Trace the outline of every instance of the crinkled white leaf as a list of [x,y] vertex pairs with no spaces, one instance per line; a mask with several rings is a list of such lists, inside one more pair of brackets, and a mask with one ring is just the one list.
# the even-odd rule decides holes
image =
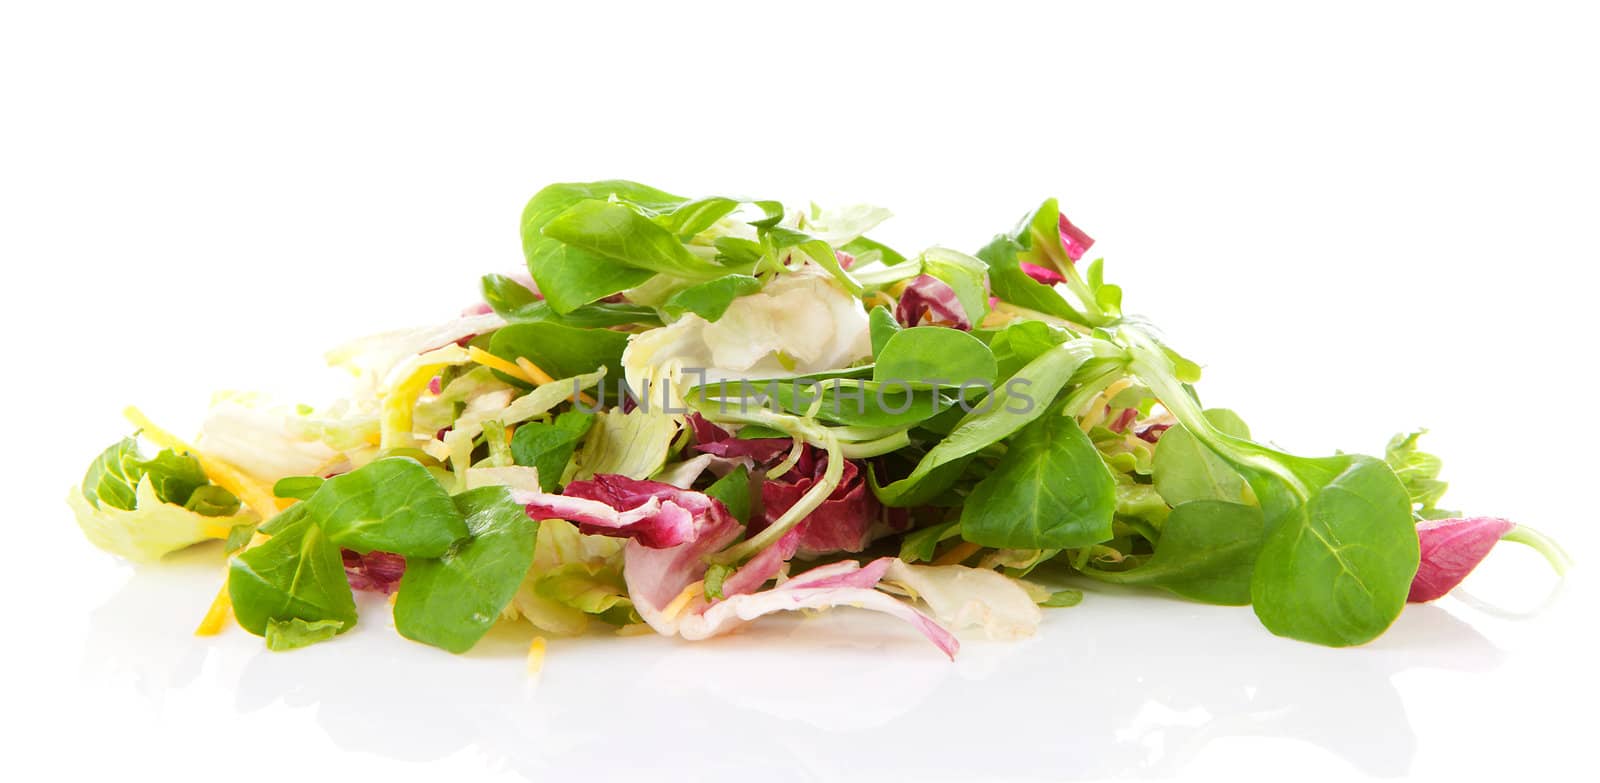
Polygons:
[[1042,612],[1027,591],[1015,581],[997,572],[957,565],[932,566],[907,564],[897,560],[889,568],[883,579],[906,589],[908,593],[926,603],[938,620],[954,630],[969,627],[981,627],[990,639],[1016,639],[1033,635],[1042,617]]

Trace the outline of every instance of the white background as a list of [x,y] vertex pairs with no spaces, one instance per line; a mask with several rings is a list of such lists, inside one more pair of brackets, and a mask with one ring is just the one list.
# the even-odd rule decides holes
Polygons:
[[1040,638],[1015,646],[972,643],[954,666],[899,629],[854,616],[774,624],[707,645],[602,637],[553,644],[542,683],[527,685],[515,634],[459,659],[394,638],[379,605],[340,643],[277,656],[237,629],[210,642],[187,636],[218,581],[215,551],[138,572],[89,548],[61,501],[92,455],[128,430],[117,412],[131,402],[181,430],[220,387],[311,394],[321,350],[354,335],[449,317],[474,299],[478,275],[521,265],[517,219],[525,199],[549,181],[624,177],[678,192],[881,203],[899,214],[880,237],[906,250],[938,242],[971,251],[1049,194],[1095,238],[1130,308],[1160,322],[1174,344],[1206,365],[1205,400],[1242,411],[1257,434],[1304,453],[1380,449],[1390,433],[1423,424],[1446,461],[1452,505],[1520,520],[1559,537],[1580,561],[1594,561],[1596,214],[1600,214],[1595,19],[1575,4],[1327,4],[1319,11],[1279,5],[757,4],[280,4],[8,3],[0,14],[0,257],[10,375],[4,380],[6,524],[3,765],[37,778],[213,780],[517,778],[608,779],[642,769],[659,777],[1051,779],[1114,776],[1538,775],[1592,765],[1594,614],[1582,564],[1554,606],[1528,619],[1502,615],[1538,605],[1553,581],[1529,554],[1506,547],[1467,585],[1476,598],[1409,608],[1389,635],[1365,649],[1329,651],[1270,637],[1247,611],[1096,591],[1078,608],[1051,612]]

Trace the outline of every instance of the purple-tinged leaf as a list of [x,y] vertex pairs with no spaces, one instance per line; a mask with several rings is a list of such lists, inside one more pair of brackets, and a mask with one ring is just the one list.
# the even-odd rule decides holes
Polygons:
[[[792,529],[799,533],[798,552],[803,557],[839,552],[860,552],[873,540],[889,531],[880,523],[883,517],[882,506],[866,485],[864,474],[857,463],[847,460],[838,484],[825,500]],[[763,520],[752,529],[757,532],[776,521],[793,506],[822,478],[827,466],[827,456],[808,444],[795,467],[782,477],[767,480],[762,484]]]
[[1474,568],[1486,557],[1497,542],[1516,526],[1508,520],[1490,517],[1473,517],[1423,521],[1416,526],[1420,547],[1420,564],[1411,586],[1407,602],[1420,603],[1438,599],[1459,585]]
[[1042,284],[1051,285],[1065,282],[1066,278],[1057,271],[1038,265],[1026,262],[1019,262],[1020,269],[1030,278]]
[[648,548],[663,549],[698,540],[708,528],[722,528],[725,522],[737,526],[721,503],[701,493],[654,481],[632,479],[621,475],[601,474],[590,480],[569,482],[563,494],[519,492],[513,496],[526,506],[528,515],[534,519],[563,519],[576,523],[584,533],[631,538]]
[[912,279],[902,292],[895,313],[896,319],[902,326],[936,325],[971,331],[972,324],[962,306],[954,289],[944,281],[931,275],[924,274]]
[[348,549],[342,549],[341,555],[347,578],[353,589],[380,593],[390,595],[397,591],[406,566],[404,558],[396,554],[378,551],[373,551],[364,555]]
[[1069,258],[1074,261],[1080,260],[1094,243],[1093,239],[1070,222],[1063,213],[1059,218],[1059,233],[1062,244]]

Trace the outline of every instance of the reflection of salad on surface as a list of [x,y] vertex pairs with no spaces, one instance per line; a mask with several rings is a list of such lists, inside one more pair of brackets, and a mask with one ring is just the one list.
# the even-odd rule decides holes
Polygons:
[[1534,546],[1562,569],[1560,548],[1525,526],[1440,510],[1439,459],[1417,449],[1418,432],[1393,439],[1382,459],[1354,454],[1305,459],[1259,444],[1233,411],[1203,408],[1193,388],[1200,371],[1122,309],[1122,290],[1083,257],[1094,242],[1049,201],[973,255],[938,247],[907,257],[865,235],[888,215],[876,208],[790,212],[774,201],[678,197],[631,181],[550,185],[531,200],[522,221],[530,278],[484,277],[486,309],[438,326],[369,337],[329,354],[357,380],[350,397],[326,408],[279,408],[244,394],[219,397],[192,446],[129,410],[140,436],[161,449],[148,458],[130,437],[103,452],[68,500],[88,538],[102,549],[142,562],[211,538],[225,540],[229,577],[199,629],[214,634],[229,616],[279,650],[330,639],[358,622],[352,589],[391,594],[401,635],[461,653],[499,622],[529,622],[543,635],[575,635],[597,625],[699,639],[726,633],[770,613],[852,605],[909,623],[953,658],[966,628],[1000,639],[1031,635],[1046,608],[1080,601],[1064,578],[1147,585],[1210,604],[1251,605],[1264,626],[1279,635],[1332,646],[1363,644],[1387,630],[1407,600],[1432,600],[1451,590],[1503,538]]

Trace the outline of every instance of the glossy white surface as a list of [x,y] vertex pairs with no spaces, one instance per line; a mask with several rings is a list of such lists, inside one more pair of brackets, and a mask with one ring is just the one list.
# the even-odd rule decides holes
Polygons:
[[[1361,650],[1325,650],[1274,638],[1259,629],[1248,609],[1205,607],[1144,595],[1092,592],[1080,607],[1051,612],[1039,637],[1015,645],[970,640],[952,665],[916,634],[876,615],[843,611],[830,616],[759,624],[736,636],[701,644],[607,634],[552,642],[542,676],[531,681],[522,670],[528,632],[501,632],[459,659],[395,637],[381,601],[365,602],[362,626],[340,641],[292,654],[272,654],[237,629],[213,641],[187,635],[217,575],[211,558],[198,555],[132,576],[70,627],[37,674],[52,683],[47,715],[74,725],[44,748],[69,768],[94,767],[71,749],[92,736],[97,753],[142,759],[161,746],[160,766],[185,778],[224,770],[264,777],[312,763],[327,769],[417,779],[455,772],[541,779],[578,774],[630,780],[666,769],[711,780],[889,779],[1090,779],[1177,773],[1266,774],[1290,764],[1316,774],[1518,774],[1550,766],[1586,740],[1588,727],[1559,704],[1579,696],[1572,678],[1592,655],[1587,628],[1595,604],[1570,593],[1536,619],[1504,619],[1455,599],[1408,609],[1389,635]],[[1470,587],[1537,603],[1547,578],[1536,559],[1505,551]]]
[[[1187,774],[1236,780],[1410,775],[1435,780],[1565,778],[1592,764],[1597,598],[1584,579],[1594,555],[1595,217],[1600,211],[1593,21],[1581,8],[1345,3],[1321,13],[1274,5],[1103,7],[821,3],[792,6],[510,6],[416,12],[380,5],[277,4],[269,11],[204,4],[8,5],[0,14],[0,259],[5,263],[5,498],[3,767],[17,779],[313,780],[572,779],[1064,779]],[[477,275],[518,267],[517,214],[528,195],[550,180],[631,177],[677,191],[882,203],[898,212],[880,238],[906,250],[936,242],[973,249],[1049,193],[1095,238],[1130,310],[1149,315],[1206,370],[1205,401],[1241,410],[1257,434],[1304,454],[1380,450],[1390,433],[1426,424],[1451,482],[1450,505],[1520,520],[1559,538],[1581,563],[1563,596],[1531,618],[1505,615],[1542,604],[1551,578],[1526,550],[1498,550],[1462,596],[1407,610],[1388,636],[1360,650],[1325,650],[1270,637],[1247,610],[1198,606],[1153,595],[1094,591],[1078,608],[1050,611],[1039,637],[1013,646],[970,640],[954,665],[897,623],[861,613],[767,622],[709,644],[605,636],[553,642],[537,687],[522,672],[526,636],[510,631],[460,659],[396,638],[380,601],[337,643],[276,655],[236,628],[211,641],[189,636],[220,579],[210,551],[138,572],[88,548],[61,501],[92,455],[128,430],[117,411],[133,402],[177,430],[193,424],[214,388],[264,389],[319,403],[318,352],[359,334],[448,318],[474,299]]]

